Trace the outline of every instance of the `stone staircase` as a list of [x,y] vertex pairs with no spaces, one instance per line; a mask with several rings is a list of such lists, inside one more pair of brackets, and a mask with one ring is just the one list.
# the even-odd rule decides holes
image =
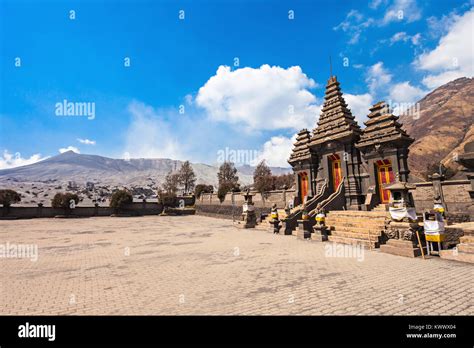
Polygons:
[[474,263],[474,228],[472,229],[468,229],[464,230],[464,236],[460,237],[460,244],[457,245],[457,252],[452,249],[448,250],[442,250],[439,254],[441,258],[451,260],[459,261],[463,262]]
[[388,212],[388,204],[380,204],[376,206],[375,206],[373,210],[371,211],[380,212]]
[[386,210],[376,211],[357,211],[343,210],[341,211],[331,211],[326,218],[326,224],[330,229],[329,241],[339,243],[356,245],[359,244],[369,248],[378,248],[382,242],[382,237],[385,227],[385,223],[388,216]]

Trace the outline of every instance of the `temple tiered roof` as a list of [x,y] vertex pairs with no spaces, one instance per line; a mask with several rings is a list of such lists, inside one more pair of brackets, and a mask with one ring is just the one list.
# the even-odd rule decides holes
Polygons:
[[302,129],[298,134],[296,139],[296,143],[294,144],[294,148],[290,157],[291,158],[287,161],[291,164],[300,161],[309,160],[311,157],[310,151],[308,147],[310,140],[310,132],[306,129]]
[[364,123],[366,127],[363,131],[359,141],[356,145],[359,148],[363,148],[374,145],[378,145],[383,143],[392,142],[396,144],[404,143],[409,144],[415,141],[402,129],[402,125],[398,121],[398,117],[391,113],[387,104],[383,101],[377,103],[370,108],[370,113],[368,116],[369,120]]
[[333,140],[339,140],[345,138],[350,138],[357,137],[361,132],[360,128],[353,116],[344,99],[338,82],[336,76],[331,76],[327,83],[325,95],[325,100],[317,127],[313,130],[313,134],[310,145],[318,145]]

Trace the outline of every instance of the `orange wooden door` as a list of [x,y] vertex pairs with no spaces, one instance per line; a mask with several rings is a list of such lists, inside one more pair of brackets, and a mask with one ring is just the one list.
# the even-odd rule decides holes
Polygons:
[[309,182],[307,173],[301,173],[299,174],[300,182],[300,198],[302,203],[306,201],[306,196],[307,198],[308,192]]
[[377,163],[377,173],[378,177],[379,191],[380,199],[383,204],[388,203],[390,198],[390,191],[382,188],[383,186],[394,182],[394,175],[392,166],[390,160],[378,160]]
[[331,155],[332,172],[333,186],[333,190],[336,191],[340,184],[342,179],[342,170],[340,157],[337,155]]

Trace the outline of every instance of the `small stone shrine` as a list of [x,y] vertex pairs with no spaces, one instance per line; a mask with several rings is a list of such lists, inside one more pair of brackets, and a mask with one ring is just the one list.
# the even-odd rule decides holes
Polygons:
[[240,226],[243,228],[255,228],[256,224],[257,224],[254,204],[252,201],[252,196],[253,198],[254,194],[250,193],[250,190],[247,190],[243,195],[245,200],[243,204],[243,210],[242,217],[243,225]]
[[380,246],[380,251],[396,255],[411,257],[416,257],[421,255],[421,250],[418,244],[418,238],[416,234],[420,229],[415,211],[413,198],[409,190],[416,188],[405,182],[396,182],[383,188],[390,191],[389,211],[391,218],[386,227],[385,234],[389,239],[385,244]]

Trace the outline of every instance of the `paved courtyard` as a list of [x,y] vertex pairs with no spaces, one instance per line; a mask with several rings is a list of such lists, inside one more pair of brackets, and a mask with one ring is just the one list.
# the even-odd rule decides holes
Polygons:
[[236,228],[231,221],[199,216],[166,217],[149,216],[133,218],[42,219],[10,221],[0,221],[0,245],[37,244],[39,257],[36,262],[26,258],[0,257],[0,315],[23,314],[159,315],[168,314],[214,315],[227,314],[259,315],[266,314],[314,315],[377,314],[388,315],[401,314],[412,315],[429,314],[474,315],[473,302],[474,266],[435,258],[428,260],[412,259],[366,250],[361,257],[330,257],[323,243],[297,240],[294,236],[277,235],[261,230],[244,230]]

